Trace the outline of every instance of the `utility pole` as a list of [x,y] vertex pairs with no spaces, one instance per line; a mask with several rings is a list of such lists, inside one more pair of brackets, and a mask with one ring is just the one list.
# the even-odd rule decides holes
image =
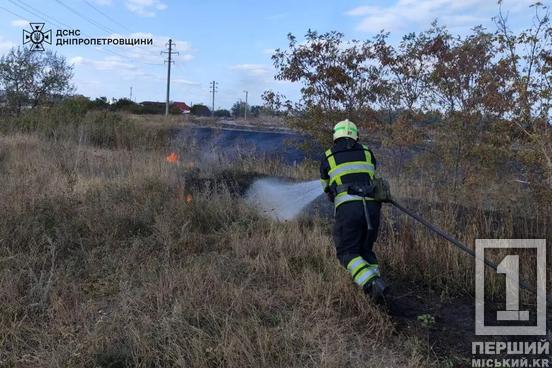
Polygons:
[[212,112],[211,110],[212,116],[214,116],[215,106],[215,94],[218,90],[218,82],[214,81],[212,81],[210,85],[210,91],[212,94]]
[[134,87],[130,86],[130,99],[132,102],[132,96],[133,88]]
[[248,102],[248,91],[244,90],[243,92],[245,93],[245,98],[244,115],[244,119],[247,120],[247,116]]
[[166,44],[168,47],[168,51],[162,51],[161,54],[168,54],[168,60],[164,60],[166,61],[168,66],[167,73],[167,82],[166,97],[165,116],[168,116],[169,112],[170,86],[170,82],[171,64],[175,62],[173,61],[172,60],[172,55],[175,54],[180,54],[177,52],[172,51],[172,46],[176,46],[175,45],[172,41],[172,39],[169,39],[168,43]]

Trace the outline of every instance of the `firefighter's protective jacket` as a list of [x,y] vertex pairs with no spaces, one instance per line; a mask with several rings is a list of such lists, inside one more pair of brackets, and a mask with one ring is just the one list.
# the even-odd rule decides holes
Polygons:
[[376,168],[376,160],[372,151],[365,146],[357,142],[351,146],[347,139],[338,139],[332,148],[328,149],[322,158],[320,167],[321,183],[324,191],[330,194],[330,197],[334,202],[336,210],[342,204],[346,202],[362,200],[362,197],[350,194],[345,191],[340,191],[344,184],[354,184],[364,183],[369,184],[374,177]]

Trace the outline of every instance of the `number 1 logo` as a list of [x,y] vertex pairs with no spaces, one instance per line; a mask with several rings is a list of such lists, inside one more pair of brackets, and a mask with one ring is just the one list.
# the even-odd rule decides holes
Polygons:
[[[476,306],[475,331],[476,335],[546,335],[546,239],[476,239]],[[502,259],[497,268],[497,272],[505,275],[506,291],[505,310],[499,310],[496,314],[496,321],[501,322],[500,325],[489,325],[485,323],[485,267],[484,258],[486,249],[537,249],[537,259],[535,272],[536,276],[536,288],[537,292],[536,301],[536,318],[537,324],[520,325],[520,321],[530,321],[530,310],[520,310],[520,256],[516,254],[509,254]],[[508,325],[507,321],[516,322]]]

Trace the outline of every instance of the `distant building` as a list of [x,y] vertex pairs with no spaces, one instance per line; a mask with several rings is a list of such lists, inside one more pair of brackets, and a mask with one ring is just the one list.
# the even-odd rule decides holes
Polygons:
[[[165,110],[165,103],[163,102],[147,101],[143,101],[138,104],[142,107],[142,114],[164,114]],[[190,113],[191,109],[186,103],[182,102],[170,102],[170,110],[171,114],[186,114]]]
[[173,102],[172,105],[179,109],[182,114],[186,114],[190,113],[191,109],[185,102]]
[[163,114],[165,109],[165,104],[160,102],[150,101],[144,101],[139,103],[140,106],[142,106],[142,113],[147,114]]

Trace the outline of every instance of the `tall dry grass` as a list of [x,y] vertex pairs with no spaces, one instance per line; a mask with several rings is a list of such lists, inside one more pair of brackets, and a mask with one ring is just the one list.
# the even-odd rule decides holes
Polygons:
[[[477,239],[552,239],[552,218],[545,205],[533,197],[530,188],[521,189],[510,184],[512,172],[505,172],[495,178],[481,176],[480,181],[472,185],[471,193],[457,200],[446,183],[447,171],[437,172],[427,160],[412,159],[403,171],[395,171],[395,157],[387,156],[388,161],[383,160],[383,175],[390,179],[393,197],[474,250]],[[475,274],[475,259],[463,252],[388,204],[383,211],[384,221],[380,231],[379,250],[390,274],[400,281],[412,281],[441,293],[446,300],[460,296],[474,296]],[[505,278],[487,269],[486,282],[486,296],[492,299],[505,296]],[[536,251],[520,258],[520,277],[535,286]],[[502,259],[505,252],[487,252],[486,257],[497,265]],[[547,243],[547,266],[552,263],[552,243]],[[552,268],[547,267],[548,291],[552,285]],[[527,300],[534,300],[534,294],[523,292]],[[487,198],[486,193],[490,190],[494,192],[492,198]]]
[[[328,220],[303,218],[281,224],[258,216],[239,196],[255,176],[274,175],[300,180],[316,178],[318,165],[308,161],[294,167],[273,161],[251,159],[247,150],[232,157],[202,155],[194,142],[174,145],[167,140],[173,123],[130,121],[118,115],[75,114],[75,120],[63,126],[63,113],[54,111],[51,116],[24,115],[21,127],[16,120],[1,120],[0,146],[0,365],[38,367],[70,366],[111,367],[141,366],[222,367],[252,366],[271,367],[341,367],[347,365],[374,367],[452,367],[449,357],[433,353],[430,342],[421,340],[418,334],[396,328],[395,320],[371,304],[355,286],[335,259]],[[473,261],[401,215],[387,208],[377,248],[384,273],[398,283],[433,288],[446,300],[471,293],[473,282]],[[463,209],[453,203],[443,203],[439,190],[427,190],[431,177],[417,182],[408,176],[401,178],[390,176],[397,197],[419,199],[408,204],[470,245],[476,237],[548,236],[550,227],[528,223],[520,225],[515,213],[507,217],[475,209]],[[168,163],[164,157],[178,151],[178,163]]]
[[0,141],[0,366],[54,367],[59,366],[122,367],[129,366],[234,367],[252,366],[272,367],[340,367],[347,365],[378,367],[423,367],[436,363],[415,346],[405,350],[403,337],[396,337],[391,319],[366,300],[335,261],[327,222],[306,219],[281,224],[257,216],[238,196],[242,176],[275,172],[262,163],[255,171],[249,161],[234,166],[234,171],[215,173],[165,161],[169,148],[144,149],[140,144],[110,146],[82,140],[57,139],[38,129],[33,132],[3,134]]

